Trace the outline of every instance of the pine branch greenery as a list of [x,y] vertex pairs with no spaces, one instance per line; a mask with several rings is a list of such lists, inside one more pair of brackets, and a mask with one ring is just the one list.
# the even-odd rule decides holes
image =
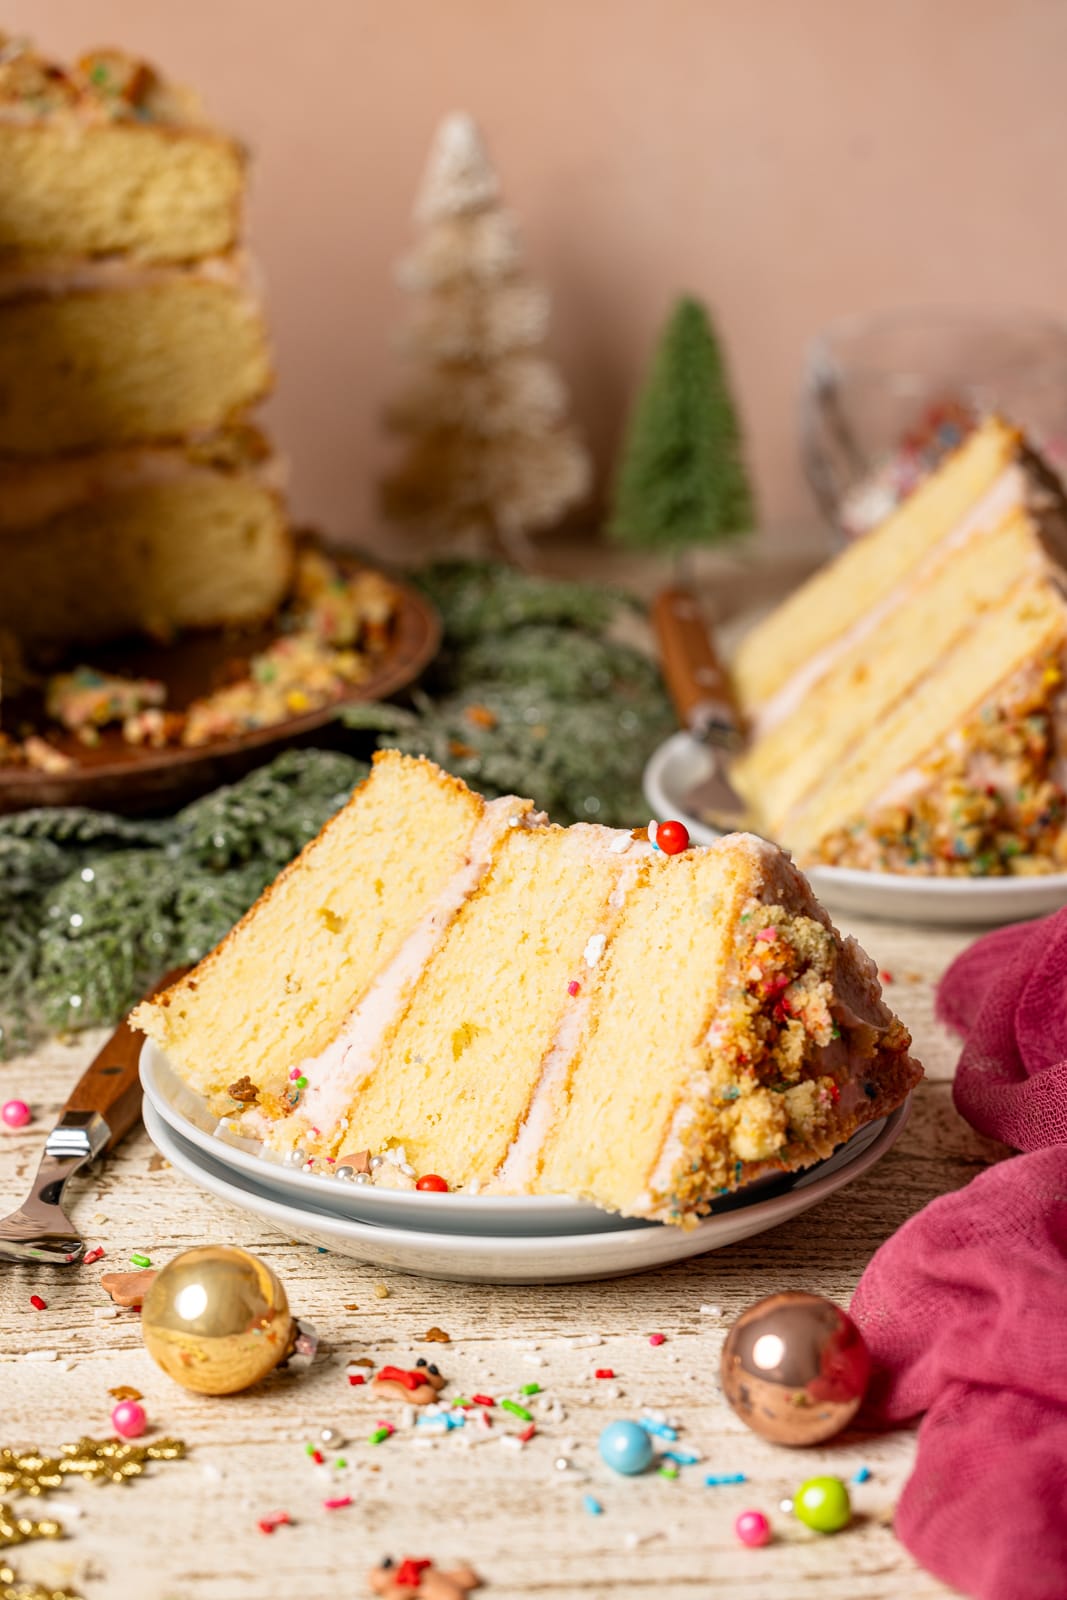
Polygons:
[[716,543],[751,531],[754,519],[753,500],[743,460],[740,426],[731,396],[724,360],[704,305],[692,297],[678,300],[665,328],[648,377],[635,406],[627,432],[608,531],[613,539],[632,548],[674,550],[702,543]]
[[[0,818],[0,1054],[24,1049],[41,1026],[68,1029],[115,1021],[165,969],[199,959],[222,938],[265,887],[345,800],[367,771],[367,763],[333,751],[290,750],[238,782],[197,800],[168,819],[139,821],[78,809],[27,812]],[[445,648],[410,706],[382,704],[347,708],[343,719],[367,742],[428,755],[489,797],[507,793],[529,795],[557,821],[592,820],[625,826],[645,819],[639,776],[650,751],[674,726],[657,671],[647,657],[611,635],[613,624],[634,602],[603,587],[528,577],[500,564],[449,562],[426,568],[420,581],[442,610]]]

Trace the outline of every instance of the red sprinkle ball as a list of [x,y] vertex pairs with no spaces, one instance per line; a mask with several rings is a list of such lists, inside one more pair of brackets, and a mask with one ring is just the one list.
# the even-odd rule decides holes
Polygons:
[[444,1178],[435,1174],[427,1174],[417,1180],[416,1190],[424,1192],[436,1192],[440,1193],[449,1192],[449,1184]]
[[580,983],[572,979],[567,986],[567,991],[569,996],[574,997],[578,995],[580,991]]
[[47,1303],[40,1295],[34,1294],[30,1296],[30,1304],[35,1310],[42,1311],[47,1310]]
[[691,845],[688,831],[684,824],[676,820],[669,820],[658,824],[655,837],[655,843],[661,851],[668,855],[672,855],[684,852]]
[[433,1565],[430,1560],[405,1558],[396,1570],[393,1580],[397,1586],[408,1586],[415,1587],[421,1585],[421,1574]]

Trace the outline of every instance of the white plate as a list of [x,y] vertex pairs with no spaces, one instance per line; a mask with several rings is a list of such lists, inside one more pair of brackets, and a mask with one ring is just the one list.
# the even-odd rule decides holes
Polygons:
[[[248,1180],[283,1203],[310,1208],[364,1223],[433,1233],[466,1234],[507,1237],[586,1234],[657,1226],[561,1196],[507,1196],[401,1191],[347,1183],[294,1168],[260,1143],[219,1127],[205,1101],[180,1080],[154,1042],[146,1041],[140,1057],[140,1073],[146,1099],[166,1126],[238,1182]],[[794,1187],[804,1173],[773,1174],[715,1202],[716,1215]],[[808,1169],[808,1176],[845,1164],[857,1157],[876,1136],[880,1124],[868,1124],[828,1160]]]
[[787,1193],[736,1207],[689,1230],[658,1224],[582,1234],[510,1237],[426,1232],[368,1224],[303,1205],[289,1203],[250,1179],[238,1177],[176,1134],[146,1099],[143,1118],[150,1138],[173,1167],[197,1185],[241,1210],[252,1213],[282,1233],[367,1264],[435,1278],[500,1284],[586,1281],[634,1273],[714,1250],[764,1231],[794,1217],[864,1173],[892,1147],[907,1120],[908,1101],[877,1126],[875,1135],[857,1156],[848,1148],[796,1181]]
[[[826,866],[806,868],[806,874],[817,897],[831,908],[859,915],[932,924],[989,925],[1038,918],[1067,905],[1067,873],[1030,877],[984,878],[936,878]],[[684,731],[671,736],[654,752],[644,772],[644,793],[656,819],[675,818],[685,823],[695,843],[713,843],[720,831],[686,813],[681,800],[712,772],[717,754],[696,742]]]

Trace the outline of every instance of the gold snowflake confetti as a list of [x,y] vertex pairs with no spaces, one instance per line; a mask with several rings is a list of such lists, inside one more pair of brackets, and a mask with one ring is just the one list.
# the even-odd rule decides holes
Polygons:
[[51,1519],[37,1520],[19,1515],[13,1506],[0,1501],[0,1549],[37,1539],[53,1539],[62,1537],[64,1531],[61,1524]]
[[37,1496],[58,1488],[74,1475],[88,1481],[110,1481],[120,1484],[143,1473],[145,1461],[179,1459],[185,1454],[184,1442],[173,1439],[162,1439],[142,1446],[113,1438],[100,1440],[84,1437],[77,1442],[61,1446],[58,1455],[48,1456],[36,1449],[20,1450],[0,1446],[0,1492]]
[[62,1588],[54,1588],[32,1580],[21,1580],[16,1572],[5,1562],[0,1562],[0,1600],[82,1600],[81,1596],[72,1591]]

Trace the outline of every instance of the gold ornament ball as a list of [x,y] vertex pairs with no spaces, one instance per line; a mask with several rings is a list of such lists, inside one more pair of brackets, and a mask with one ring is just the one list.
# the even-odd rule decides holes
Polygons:
[[725,1397],[738,1416],[761,1437],[782,1445],[803,1446],[824,1442],[846,1427],[860,1407],[870,1379],[870,1356],[859,1328],[841,1308],[819,1295],[789,1290],[764,1299],[745,1309],[730,1329],[722,1352],[721,1375]]
[[282,1283],[266,1264],[247,1251],[230,1246],[204,1246],[185,1251],[161,1269],[143,1299],[142,1334],[146,1348],[158,1365],[182,1386],[197,1393],[220,1395],[241,1391],[261,1380],[285,1359],[293,1347],[296,1328]]

